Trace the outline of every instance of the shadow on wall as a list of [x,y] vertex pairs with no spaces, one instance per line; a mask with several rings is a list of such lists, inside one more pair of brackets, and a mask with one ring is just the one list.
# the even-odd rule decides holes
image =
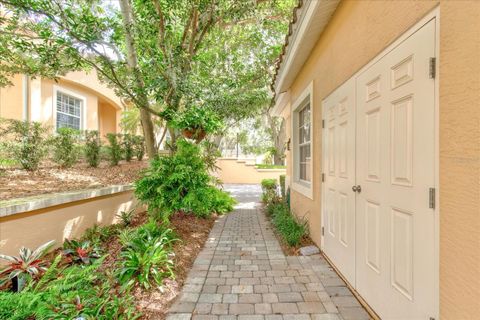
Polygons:
[[81,237],[86,230],[96,224],[103,226],[112,224],[118,221],[116,215],[122,211],[128,211],[135,207],[138,213],[144,210],[142,206],[136,207],[138,202],[134,197],[132,191],[127,191],[105,196],[97,197],[32,211],[14,214],[0,219],[0,253],[10,255],[17,255],[20,248],[23,246],[33,249],[50,240],[55,240],[57,247],[62,245],[64,238],[76,238]]

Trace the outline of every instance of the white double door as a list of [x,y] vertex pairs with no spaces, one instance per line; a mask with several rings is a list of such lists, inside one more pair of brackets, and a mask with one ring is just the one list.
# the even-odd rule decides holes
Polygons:
[[435,56],[435,20],[431,20],[365,70],[342,85],[323,102],[323,117],[324,121],[323,142],[324,185],[323,190],[323,251],[349,282],[382,319],[428,319],[436,315],[435,224],[435,211],[430,200],[435,181],[435,81],[430,74],[430,59]]

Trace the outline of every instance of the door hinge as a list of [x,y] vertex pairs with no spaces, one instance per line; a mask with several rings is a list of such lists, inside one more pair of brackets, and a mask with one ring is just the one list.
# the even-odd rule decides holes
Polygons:
[[322,231],[321,229],[322,235],[323,237],[324,233],[324,227],[322,225]]
[[325,120],[322,120],[322,128],[325,128]]
[[321,175],[321,181],[324,182],[325,182],[325,175],[323,172]]
[[436,77],[436,57],[431,57],[429,60],[429,76],[431,79],[435,79]]
[[429,188],[429,208],[434,209],[435,209],[435,188]]

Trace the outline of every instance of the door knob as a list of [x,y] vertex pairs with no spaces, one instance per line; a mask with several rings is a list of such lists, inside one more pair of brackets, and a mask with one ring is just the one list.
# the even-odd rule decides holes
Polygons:
[[352,190],[353,192],[357,192],[357,186],[353,185],[355,186],[352,186]]
[[355,185],[357,186],[352,186],[352,191],[360,193],[361,191],[361,186],[359,185]]

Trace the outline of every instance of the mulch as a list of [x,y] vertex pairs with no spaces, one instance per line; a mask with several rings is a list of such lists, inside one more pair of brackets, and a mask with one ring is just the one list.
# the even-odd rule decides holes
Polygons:
[[2,169],[0,172],[0,201],[6,200],[59,192],[70,191],[103,187],[111,185],[119,185],[130,184],[140,177],[140,173],[149,165],[147,160],[139,161],[133,160],[129,162],[122,161],[118,166],[112,166],[106,162],[102,162],[98,168],[91,168],[84,162],[80,162],[70,168],[62,168],[52,163],[47,163],[38,170],[34,172],[29,172],[25,170],[14,168]]
[[137,287],[134,293],[138,305],[144,315],[141,319],[165,319],[169,308],[179,294],[196,257],[203,248],[211,229],[215,223],[216,215],[209,218],[198,218],[192,215],[181,213],[176,213],[170,217],[170,223],[172,228],[180,240],[174,246],[173,250],[175,255],[174,262],[174,267],[175,279],[165,279],[162,287],[146,292]]

